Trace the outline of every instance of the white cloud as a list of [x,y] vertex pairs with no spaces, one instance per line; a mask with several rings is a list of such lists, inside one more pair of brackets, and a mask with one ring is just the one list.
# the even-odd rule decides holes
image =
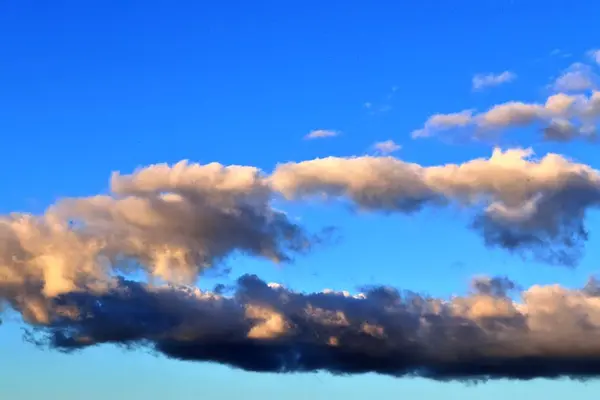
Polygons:
[[600,49],[592,49],[587,52],[587,55],[596,63],[600,65]]
[[597,88],[598,77],[589,66],[581,63],[574,63],[563,72],[556,80],[553,85],[554,90],[561,92],[580,92]]
[[[111,179],[111,194],[63,199],[53,205],[41,216],[14,213],[0,217],[0,300],[3,282],[23,282],[24,286],[43,284],[39,286],[45,296],[52,296],[67,292],[75,288],[110,284],[112,267],[115,272],[125,265],[119,260],[127,260],[154,278],[183,282],[192,282],[206,269],[219,266],[224,258],[239,251],[278,262],[288,260],[299,244],[308,243],[302,231],[287,217],[271,208],[272,192],[261,171],[255,167],[226,166],[216,163],[201,165],[183,161],[174,165],[160,164],[148,166],[126,175],[115,172]],[[24,260],[32,260],[26,266]]]
[[307,139],[318,139],[323,138],[334,137],[339,135],[339,131],[320,129],[316,130],[314,130],[309,133],[304,137]]
[[302,162],[279,165],[270,179],[273,188],[289,199],[301,200],[315,196],[333,199],[340,198],[349,199],[357,206],[365,210],[404,213],[412,213],[427,207],[442,207],[454,204],[481,210],[473,223],[487,244],[513,250],[527,250],[545,260],[552,260],[558,263],[569,263],[576,259],[580,245],[587,240],[583,223],[585,211],[600,205],[600,172],[586,165],[572,162],[557,154],[548,154],[540,159],[534,159],[532,150],[515,148],[507,150],[495,149],[490,157],[476,159],[460,164],[425,166],[390,157],[329,157]]
[[567,139],[582,138],[591,139],[595,137],[595,128],[600,118],[600,91],[593,91],[590,96],[559,93],[549,96],[545,103],[528,103],[516,101],[511,101],[493,106],[484,112],[474,114],[473,110],[466,110],[455,113],[433,115],[425,122],[424,127],[412,132],[412,138],[421,138],[430,137],[444,131],[460,128],[473,128],[478,136],[483,134],[503,129],[531,126],[535,124],[540,124],[546,140],[552,140],[559,137],[563,140]]
[[516,79],[517,75],[509,71],[505,71],[498,74],[488,73],[490,74],[477,74],[473,77],[472,81],[472,85],[474,90],[481,90],[488,87],[492,87],[511,82]]
[[486,112],[479,116],[480,120],[479,122],[481,126],[494,127],[504,127],[508,125],[520,126],[527,125],[542,117],[545,112],[545,108],[543,105],[535,104],[531,104],[520,102],[512,101],[506,103],[494,106]]
[[401,146],[393,141],[394,140],[385,140],[387,141],[378,142],[373,145],[373,147],[378,153],[385,154],[389,154],[397,151],[401,149]]
[[442,130],[460,127],[464,127],[472,123],[474,110],[464,110],[460,112],[444,114],[435,114],[428,119],[425,124],[425,127],[421,129],[413,131],[412,136],[414,138],[418,138],[431,136],[434,131],[438,130]]

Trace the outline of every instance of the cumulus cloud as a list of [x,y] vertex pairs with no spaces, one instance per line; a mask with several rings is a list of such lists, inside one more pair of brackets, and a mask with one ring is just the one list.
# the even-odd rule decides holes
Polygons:
[[598,88],[598,77],[589,66],[581,63],[574,63],[561,74],[555,81],[553,85],[554,90],[567,93],[574,92],[581,92]]
[[110,195],[65,199],[50,207],[45,214],[38,216],[17,213],[0,217],[0,283],[18,287],[25,286],[50,297],[75,290],[103,287],[109,285],[114,274],[141,271],[154,278],[180,282],[193,282],[203,270],[217,266],[228,256],[237,253],[247,254],[279,262],[289,261],[293,255],[306,251],[315,240],[280,212],[271,207],[271,190],[265,177],[254,167],[191,164],[184,161],[173,166],[156,165],[141,169],[130,175],[113,174]]
[[295,292],[280,285],[266,283],[255,276],[247,275],[240,278],[232,292],[225,294],[201,291],[197,288],[176,286],[153,286],[122,279],[103,292],[69,292],[53,299],[26,304],[19,298],[10,298],[14,308],[30,316],[32,326],[28,338],[39,345],[70,351],[106,343],[124,345],[130,348],[147,347],[170,358],[202,362],[214,362],[249,371],[283,373],[325,371],[335,374],[356,374],[372,372],[397,377],[421,377],[444,381],[454,380],[463,381],[499,379],[570,378],[578,379],[595,378],[600,375],[600,300],[597,282],[592,280],[582,289],[569,289],[556,285],[532,287],[511,298],[517,286],[507,278],[476,278],[469,294],[447,298],[434,298],[383,286],[369,287],[356,294],[328,290],[314,293]]
[[[596,345],[600,327],[600,287],[595,279],[578,290],[554,286],[535,286],[522,292],[519,301],[513,299],[519,286],[506,277],[475,278],[469,295],[438,299],[381,286],[364,288],[357,294],[327,290],[316,293],[295,292],[277,284],[267,284],[254,275],[243,276],[232,289],[220,285],[212,291],[202,291],[192,285],[198,276],[230,255],[238,252],[279,262],[309,249],[322,238],[310,235],[269,205],[276,194],[295,200],[319,195],[348,199],[362,209],[411,214],[426,206],[462,205],[476,212],[472,225],[490,245],[526,251],[546,261],[574,266],[587,234],[584,224],[585,213],[600,202],[600,172],[552,153],[535,160],[530,149],[495,150],[489,159],[427,167],[390,157],[329,158],[279,165],[270,176],[253,167],[188,163],[151,165],[128,174],[113,173],[109,195],[60,200],[40,216],[14,213],[0,218],[0,304],[18,312],[29,326],[28,340],[66,352],[106,343],[131,347],[143,346],[175,359],[215,362],[250,371],[273,372],[327,371],[336,374],[374,372],[394,376],[419,376],[440,380],[557,377],[588,378],[600,374],[600,346]],[[569,109],[569,101],[557,99],[549,108]],[[125,279],[131,272],[142,272],[142,282]]]
[[480,90],[491,87],[499,86],[499,85],[511,82],[515,80],[517,76],[513,72],[509,71],[505,71],[497,74],[492,73],[486,74],[476,74],[472,79],[472,86],[474,90]]
[[339,131],[329,130],[320,129],[318,130],[314,130],[309,133],[305,136],[305,139],[318,139],[331,137],[335,137],[339,135]]
[[456,205],[467,207],[477,213],[472,227],[482,234],[486,243],[556,264],[576,265],[588,235],[583,222],[587,210],[600,205],[600,172],[585,165],[576,163],[556,154],[548,154],[540,159],[534,159],[531,149],[495,149],[489,159],[476,159],[460,164],[449,164],[427,167],[390,157],[356,157],[346,158],[332,157],[279,165],[270,179],[274,189],[290,199],[304,199],[314,197],[349,200],[356,206],[365,210],[410,214],[423,208]]
[[377,152],[381,154],[388,154],[393,153],[401,149],[401,146],[393,141],[394,140],[388,140],[384,141],[378,142],[373,145],[373,149]]
[[600,91],[592,91],[590,95],[559,93],[549,96],[544,103],[530,103],[511,101],[493,106],[484,112],[476,113],[472,110],[466,110],[455,113],[433,115],[425,123],[423,128],[417,130],[412,133],[413,138],[421,138],[434,136],[441,133],[458,129],[471,129],[474,137],[483,138],[501,131],[514,128],[535,126],[539,127],[545,140],[571,140],[578,139],[593,140],[596,136],[596,127],[600,118]]
[[[530,149],[496,150],[489,159],[477,159],[462,163],[426,167],[387,156],[338,158],[334,157],[279,165],[270,176],[253,167],[194,164],[184,161],[174,165],[159,164],[140,169],[131,174],[112,174],[110,195],[62,199],[40,216],[15,213],[0,217],[0,283],[37,296],[51,297],[77,290],[101,290],[112,285],[114,276],[140,271],[151,279],[191,283],[207,269],[217,267],[232,254],[244,254],[283,263],[309,250],[327,236],[310,234],[270,205],[275,198],[302,199],[317,196],[346,199],[362,209],[409,214],[425,207],[461,206],[476,214],[471,226],[482,235],[486,244],[534,257],[547,262],[572,266],[577,263],[587,237],[584,221],[588,210],[597,206],[600,198],[600,176],[598,171],[551,153],[536,161]],[[552,108],[568,108],[569,102],[554,101]]]

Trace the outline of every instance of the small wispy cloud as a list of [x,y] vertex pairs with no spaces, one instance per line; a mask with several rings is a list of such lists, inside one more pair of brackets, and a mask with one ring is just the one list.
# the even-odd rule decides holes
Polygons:
[[439,129],[442,130],[460,127],[465,127],[472,123],[474,111],[473,109],[468,109],[459,112],[443,114],[439,113],[433,115],[428,119],[423,128],[414,131],[410,134],[414,139],[427,137],[431,136],[433,132]]
[[517,76],[513,72],[509,71],[505,71],[498,74],[491,73],[487,74],[476,74],[472,79],[472,86],[474,90],[480,90],[491,87],[498,86],[502,84],[508,83],[515,80]]
[[567,58],[571,57],[572,55],[572,54],[561,49],[556,48],[558,49],[554,49],[550,52],[550,56],[556,57]]
[[390,154],[395,152],[401,149],[403,147],[392,140],[387,140],[385,141],[377,142],[372,146],[375,151],[380,154]]
[[323,129],[318,129],[312,131],[306,135],[305,134],[305,139],[310,139],[308,140],[335,137],[339,135],[340,133],[339,131]]

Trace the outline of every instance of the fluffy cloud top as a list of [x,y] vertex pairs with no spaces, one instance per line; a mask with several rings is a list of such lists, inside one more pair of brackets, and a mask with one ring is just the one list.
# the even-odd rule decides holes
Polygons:
[[[272,198],[304,199],[316,196],[345,199],[364,209],[407,214],[428,206],[462,205],[476,213],[473,224],[488,244],[530,252],[544,260],[573,266],[587,236],[584,224],[586,212],[600,203],[600,172],[553,153],[534,160],[530,149],[495,150],[491,156],[454,165],[424,166],[389,157],[326,158],[279,165],[270,176],[254,167],[188,163],[153,165],[127,174],[113,173],[110,195],[63,199],[39,216],[16,213],[0,217],[0,303],[20,313],[32,329],[29,340],[63,350],[74,350],[102,343],[149,347],[171,358],[216,362],[251,371],[287,372],[324,370],[333,373],[375,372],[395,376],[419,376],[442,380],[554,377],[595,378],[600,372],[600,347],[595,345],[600,327],[600,290],[594,280],[578,291],[557,286],[533,287],[523,292],[517,303],[508,296],[517,286],[506,278],[476,279],[470,295],[440,300],[383,287],[365,288],[360,295],[332,292],[302,293],[267,284],[254,276],[242,277],[233,291],[203,292],[189,285],[207,268],[216,268],[224,258],[239,252],[280,262],[305,251],[320,240],[271,207]],[[544,108],[562,110],[573,106],[566,97],[557,97]],[[132,272],[144,272],[147,283],[129,281],[123,278]]]
[[[587,211],[600,203],[600,173],[586,165],[576,163],[556,154],[549,154],[538,160],[533,159],[531,149],[497,150],[487,159],[475,159],[464,163],[424,167],[392,157],[333,157],[279,165],[270,177],[253,167],[191,164],[184,161],[173,166],[156,165],[141,169],[129,175],[113,174],[110,195],[65,199],[50,207],[44,215],[13,214],[0,217],[0,283],[19,291],[37,291],[50,297],[75,290],[106,287],[114,274],[142,271],[149,276],[175,282],[192,282],[204,269],[214,267],[231,254],[242,253],[281,262],[307,250],[322,238],[308,233],[270,205],[274,196],[281,195],[289,199],[304,199],[317,196],[346,199],[362,209],[410,214],[426,207],[460,205],[476,213],[472,225],[483,237],[486,244],[531,254],[543,261],[575,266],[588,236],[584,223]],[[552,107],[564,108],[565,104],[557,101]]]
[[27,286],[41,289],[45,295],[50,296],[74,290],[108,284],[111,274],[141,270],[153,277],[182,282],[192,282],[204,269],[213,267],[229,255],[238,252],[269,259],[277,262],[290,260],[291,255],[309,248],[312,239],[282,213],[270,207],[271,191],[265,179],[256,168],[232,166],[226,167],[219,164],[198,165],[182,162],[173,166],[157,165],[142,169],[130,175],[115,174],[112,179],[112,195],[65,199],[50,207],[44,215],[11,214],[0,218],[0,283],[16,287]]
[[[489,245],[526,253],[551,263],[576,265],[586,240],[585,214],[600,203],[600,173],[589,166],[573,162],[557,154],[549,154],[538,160],[533,159],[531,150],[517,149],[503,151],[497,148],[488,159],[476,159],[463,163],[426,167],[391,157],[333,157],[280,165],[270,176],[253,167],[191,164],[184,161],[172,166],[156,165],[140,169],[129,175],[113,174],[110,195],[65,199],[52,206],[41,216],[14,213],[0,218],[0,284],[12,287],[11,291],[38,291],[50,297],[71,291],[105,287],[115,274],[143,271],[148,276],[176,282],[191,282],[207,268],[213,268],[230,255],[241,253],[281,262],[309,249],[323,238],[308,233],[271,206],[272,198],[281,195],[289,199],[304,199],[317,196],[346,199],[362,209],[410,214],[426,207],[460,205],[476,213],[472,225]],[[556,101],[553,107],[564,108],[566,104]]]
[[582,243],[588,238],[583,222],[587,209],[600,205],[600,172],[585,165],[574,163],[556,154],[549,154],[539,160],[531,159],[532,151],[527,149],[495,150],[489,159],[477,159],[463,163],[426,167],[389,157],[363,157],[343,158],[333,157],[280,165],[271,177],[273,187],[290,199],[304,199],[309,197],[344,198],[363,209],[387,212],[410,213],[428,206],[462,205],[478,211],[473,226],[482,233],[486,243],[511,250],[525,250],[546,261],[573,265],[579,257]]

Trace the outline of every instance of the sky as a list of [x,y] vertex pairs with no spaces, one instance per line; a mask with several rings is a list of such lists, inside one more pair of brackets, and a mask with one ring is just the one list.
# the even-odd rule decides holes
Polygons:
[[[600,218],[594,209],[600,202],[600,175],[595,132],[600,116],[600,43],[596,34],[600,3],[524,0],[385,2],[280,2],[52,1],[7,0],[0,3],[0,181],[3,189],[0,204],[0,300],[6,307],[0,327],[0,394],[8,399],[225,399],[384,398],[419,395],[422,399],[591,398],[600,388],[594,380],[567,380],[568,375],[600,376],[598,285],[588,279],[598,273]],[[432,303],[394,318],[379,287],[414,291]],[[414,365],[398,367],[408,357],[402,341],[416,332],[399,320],[419,325]],[[315,364],[320,371],[281,373],[276,368],[298,371],[307,366],[297,361],[272,361],[281,354]],[[183,355],[181,335],[192,335],[198,348]],[[450,364],[439,354],[460,358],[473,351],[474,361]],[[460,333],[460,320],[475,332],[470,344]],[[485,363],[487,381],[474,383],[466,378],[483,373]],[[24,340],[33,329],[42,343]],[[356,360],[336,352],[351,348]],[[213,338],[230,334],[225,345]]]

